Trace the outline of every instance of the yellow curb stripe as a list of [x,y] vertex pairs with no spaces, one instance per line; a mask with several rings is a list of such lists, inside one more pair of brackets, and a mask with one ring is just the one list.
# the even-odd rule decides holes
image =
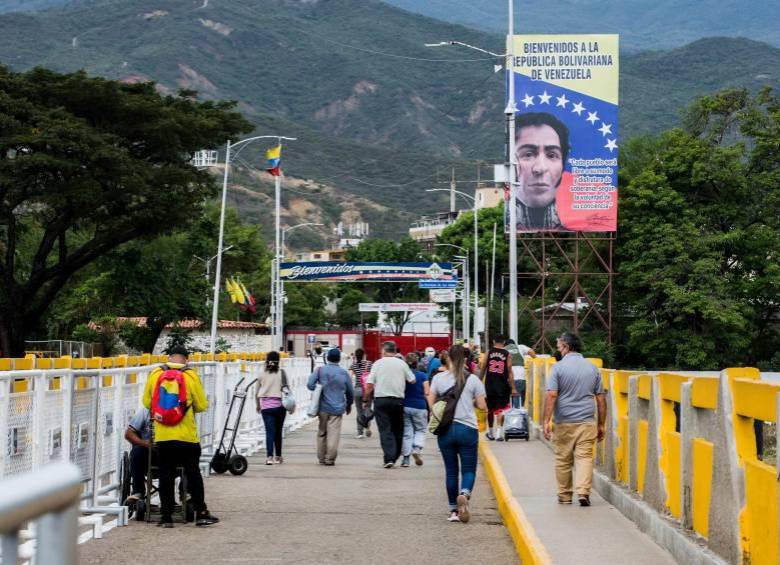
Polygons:
[[489,445],[484,441],[480,441],[479,450],[483,465],[497,501],[498,510],[514,542],[516,550],[523,565],[550,565],[552,561],[547,551],[518,502],[512,495],[511,489],[503,472]]

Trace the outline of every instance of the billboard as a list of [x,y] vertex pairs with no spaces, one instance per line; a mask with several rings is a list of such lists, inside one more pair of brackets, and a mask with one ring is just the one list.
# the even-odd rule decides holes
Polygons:
[[429,289],[429,295],[431,302],[440,303],[450,303],[455,302],[456,298],[456,293],[455,289]]
[[[618,85],[618,35],[517,35],[507,40],[514,43],[508,80],[514,80],[517,111],[515,121],[517,221],[517,232],[609,232],[617,229]],[[505,228],[509,229],[508,191],[505,195]]]
[[410,262],[398,263],[372,262],[291,262],[280,264],[280,277],[282,281],[299,282],[408,282],[413,283],[421,280],[440,281],[450,281],[456,279],[451,263]]

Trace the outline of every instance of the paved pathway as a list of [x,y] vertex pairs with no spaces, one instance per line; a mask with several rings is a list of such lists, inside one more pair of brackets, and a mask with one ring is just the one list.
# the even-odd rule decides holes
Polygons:
[[243,563],[327,564],[467,564],[478,563],[509,564],[518,562],[509,534],[502,525],[490,487],[480,472],[473,501],[470,524],[446,523],[447,510],[442,463],[434,438],[429,437],[423,467],[383,469],[377,433],[370,439],[354,440],[354,418],[344,421],[339,459],[334,467],[318,466],[315,455],[315,429],[311,425],[287,437],[285,447],[285,465],[264,466],[264,453],[251,458],[249,471],[242,477],[212,476],[205,481],[209,508],[223,520],[219,525],[207,528],[179,524],[172,530],[162,530],[153,525],[133,521],[128,527],[114,529],[101,540],[92,540],[80,546],[80,564],[111,564],[166,563],[199,564]]
[[631,565],[663,565],[676,563],[671,555],[662,549],[617,510],[606,502],[594,490],[591,495],[592,507],[581,508],[576,502],[572,505],[557,505],[554,469],[554,456],[551,450],[538,440],[525,441],[513,440],[509,442],[491,442],[490,446],[502,468],[514,495],[531,523],[554,563],[566,564]]

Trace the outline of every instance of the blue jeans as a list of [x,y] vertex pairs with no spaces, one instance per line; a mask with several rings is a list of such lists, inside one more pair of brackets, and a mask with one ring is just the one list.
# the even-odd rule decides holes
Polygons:
[[[448,431],[442,436],[438,436],[438,445],[444,461],[446,476],[446,488],[450,509],[457,509],[456,499],[459,493],[465,491],[471,493],[475,483],[477,463],[478,435],[477,429],[465,425],[458,422],[453,422]],[[459,466],[460,468],[460,489],[459,486]]]
[[402,456],[409,457],[413,450],[419,451],[423,449],[425,443],[428,421],[428,410],[408,407],[404,407],[404,431],[402,449]]
[[266,447],[267,457],[282,455],[282,439],[284,422],[286,415],[286,411],[284,407],[275,407],[277,408],[264,409],[260,412],[264,423],[266,438]]

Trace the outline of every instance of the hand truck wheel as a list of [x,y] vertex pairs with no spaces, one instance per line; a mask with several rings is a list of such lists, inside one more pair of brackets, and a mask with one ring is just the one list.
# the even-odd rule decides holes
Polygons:
[[213,471],[218,474],[222,474],[228,471],[229,465],[228,461],[224,453],[216,453],[211,461],[210,466]]
[[242,475],[247,471],[248,467],[248,461],[244,456],[240,455],[233,455],[229,461],[229,469],[230,473],[237,476]]

